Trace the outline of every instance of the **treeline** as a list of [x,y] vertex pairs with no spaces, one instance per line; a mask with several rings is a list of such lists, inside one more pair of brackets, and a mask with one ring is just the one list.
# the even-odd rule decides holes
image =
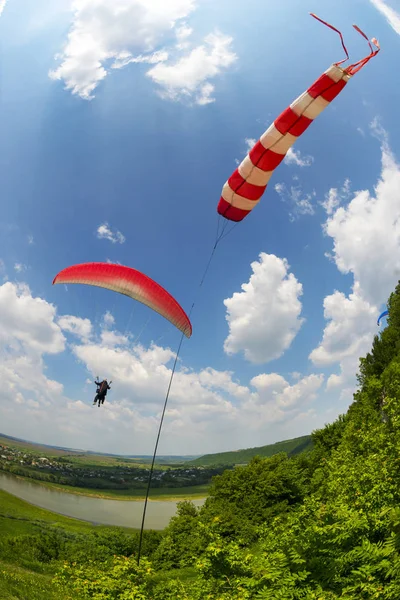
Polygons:
[[[0,461],[0,471],[40,481],[86,489],[120,491],[146,489],[149,473],[149,469],[126,467],[121,471],[122,467],[85,467],[81,468],[74,465],[70,468],[61,472],[45,465],[35,466],[23,466],[13,461]],[[169,489],[196,486],[210,483],[214,475],[222,473],[227,467],[223,465],[205,468],[172,468],[168,471],[155,469],[152,484],[152,488],[165,488]],[[57,462],[61,464],[61,459]]]
[[[140,566],[136,565],[137,539],[113,547],[114,541],[103,538],[93,545],[93,538],[88,538],[88,553],[83,539],[75,546],[54,536],[41,547],[59,548],[49,558],[58,567],[54,582],[59,590],[59,597],[134,600],[398,600],[400,596],[400,284],[390,298],[388,326],[373,342],[371,352],[361,359],[358,377],[359,388],[347,413],[312,435],[313,450],[291,457],[281,454],[268,458],[255,457],[248,466],[227,471],[213,479],[209,497],[201,510],[189,502],[180,503],[177,514],[162,534],[146,532],[146,544]],[[28,542],[30,553],[39,544],[43,533]],[[23,555],[24,541],[17,541],[16,557]],[[73,557],[65,557],[66,548],[75,548]]]

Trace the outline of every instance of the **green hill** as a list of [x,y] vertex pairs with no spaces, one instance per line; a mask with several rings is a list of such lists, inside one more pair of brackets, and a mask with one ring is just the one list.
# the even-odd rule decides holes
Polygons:
[[312,449],[312,442],[311,435],[299,437],[264,446],[212,454],[208,454],[186,463],[186,465],[200,466],[221,465],[247,464],[254,456],[266,457],[270,457],[281,452],[285,452],[289,456],[293,456],[307,450]]

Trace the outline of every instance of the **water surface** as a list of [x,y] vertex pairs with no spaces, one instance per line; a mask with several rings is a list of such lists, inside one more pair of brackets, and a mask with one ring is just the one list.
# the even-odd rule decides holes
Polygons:
[[[134,501],[111,500],[73,494],[51,489],[4,473],[0,473],[0,489],[10,493],[32,504],[62,515],[101,524],[136,528],[140,528],[144,503],[144,500]],[[167,526],[171,517],[176,513],[177,502],[171,501],[154,500],[147,503],[145,528],[162,530]],[[200,506],[204,503],[205,498],[193,500],[194,506]]]

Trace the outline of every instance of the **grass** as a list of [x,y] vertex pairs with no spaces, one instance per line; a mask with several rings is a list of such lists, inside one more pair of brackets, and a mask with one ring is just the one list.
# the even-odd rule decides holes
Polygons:
[[77,600],[76,594],[73,599],[68,593],[63,591],[60,597],[60,591],[53,583],[53,573],[47,574],[37,573],[17,565],[0,561],[0,600]]
[[[95,530],[109,530],[111,526],[94,525],[88,522],[60,515],[30,504],[0,489],[0,533],[1,537],[6,535],[13,536],[32,533],[36,531],[37,525],[41,523],[55,526],[59,526],[76,533],[83,533]],[[136,531],[131,528],[118,528],[129,532]]]
[[[81,600],[76,594],[72,595],[67,589],[58,588],[53,581],[55,575],[61,566],[62,560],[46,562],[39,562],[36,558],[29,558],[29,553],[22,555],[18,552],[0,557],[0,600]],[[137,535],[137,530],[125,528],[96,525],[60,515],[32,505],[0,489],[0,541],[4,541],[8,538],[14,539],[37,534],[45,530],[50,531],[59,528],[70,533],[81,534],[90,534],[94,531],[101,532],[102,530],[107,534],[114,529]],[[172,571],[162,571],[155,573],[152,577],[155,585],[167,581],[172,577],[188,583],[196,578],[196,571],[192,566],[181,569],[176,569]]]
[[[89,533],[95,531],[110,531],[110,526],[95,525],[60,515],[32,505],[0,489],[0,540],[3,541],[7,538],[15,538],[36,534],[46,526],[59,527],[67,531],[75,533]],[[53,582],[53,578],[59,565],[33,562],[29,564],[16,564],[12,561],[7,561],[3,559],[0,563],[0,600],[78,600],[77,596],[72,597],[64,590],[58,589]],[[115,528],[131,534],[137,530],[125,528]]]

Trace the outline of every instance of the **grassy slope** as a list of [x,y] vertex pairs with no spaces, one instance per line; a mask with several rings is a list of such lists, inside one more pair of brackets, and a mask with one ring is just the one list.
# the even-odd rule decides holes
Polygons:
[[[60,515],[30,504],[0,489],[0,536],[11,535],[29,534],[36,530],[36,526],[41,523],[49,525],[59,526],[71,531],[83,533],[94,529],[99,530],[103,529],[108,530],[111,526],[94,525],[88,522]],[[133,531],[132,529],[126,528],[126,531]]]
[[286,452],[290,457],[306,450],[311,449],[312,445],[311,436],[303,436],[301,437],[264,446],[228,452],[212,454],[208,454],[204,456],[189,462],[187,465],[200,466],[223,465],[243,464],[247,463],[255,456],[268,457],[281,452]]
[[[86,533],[93,531],[110,530],[109,526],[96,525],[59,515],[32,505],[0,489],[0,539],[16,537],[35,534],[42,525],[56,526],[72,532]],[[33,565],[31,569],[21,565],[0,560],[0,600],[73,600],[68,596],[64,595],[60,599],[60,591],[56,589],[52,581],[55,574],[51,565],[40,565],[40,573],[37,564]],[[134,529],[123,528],[128,532]]]

